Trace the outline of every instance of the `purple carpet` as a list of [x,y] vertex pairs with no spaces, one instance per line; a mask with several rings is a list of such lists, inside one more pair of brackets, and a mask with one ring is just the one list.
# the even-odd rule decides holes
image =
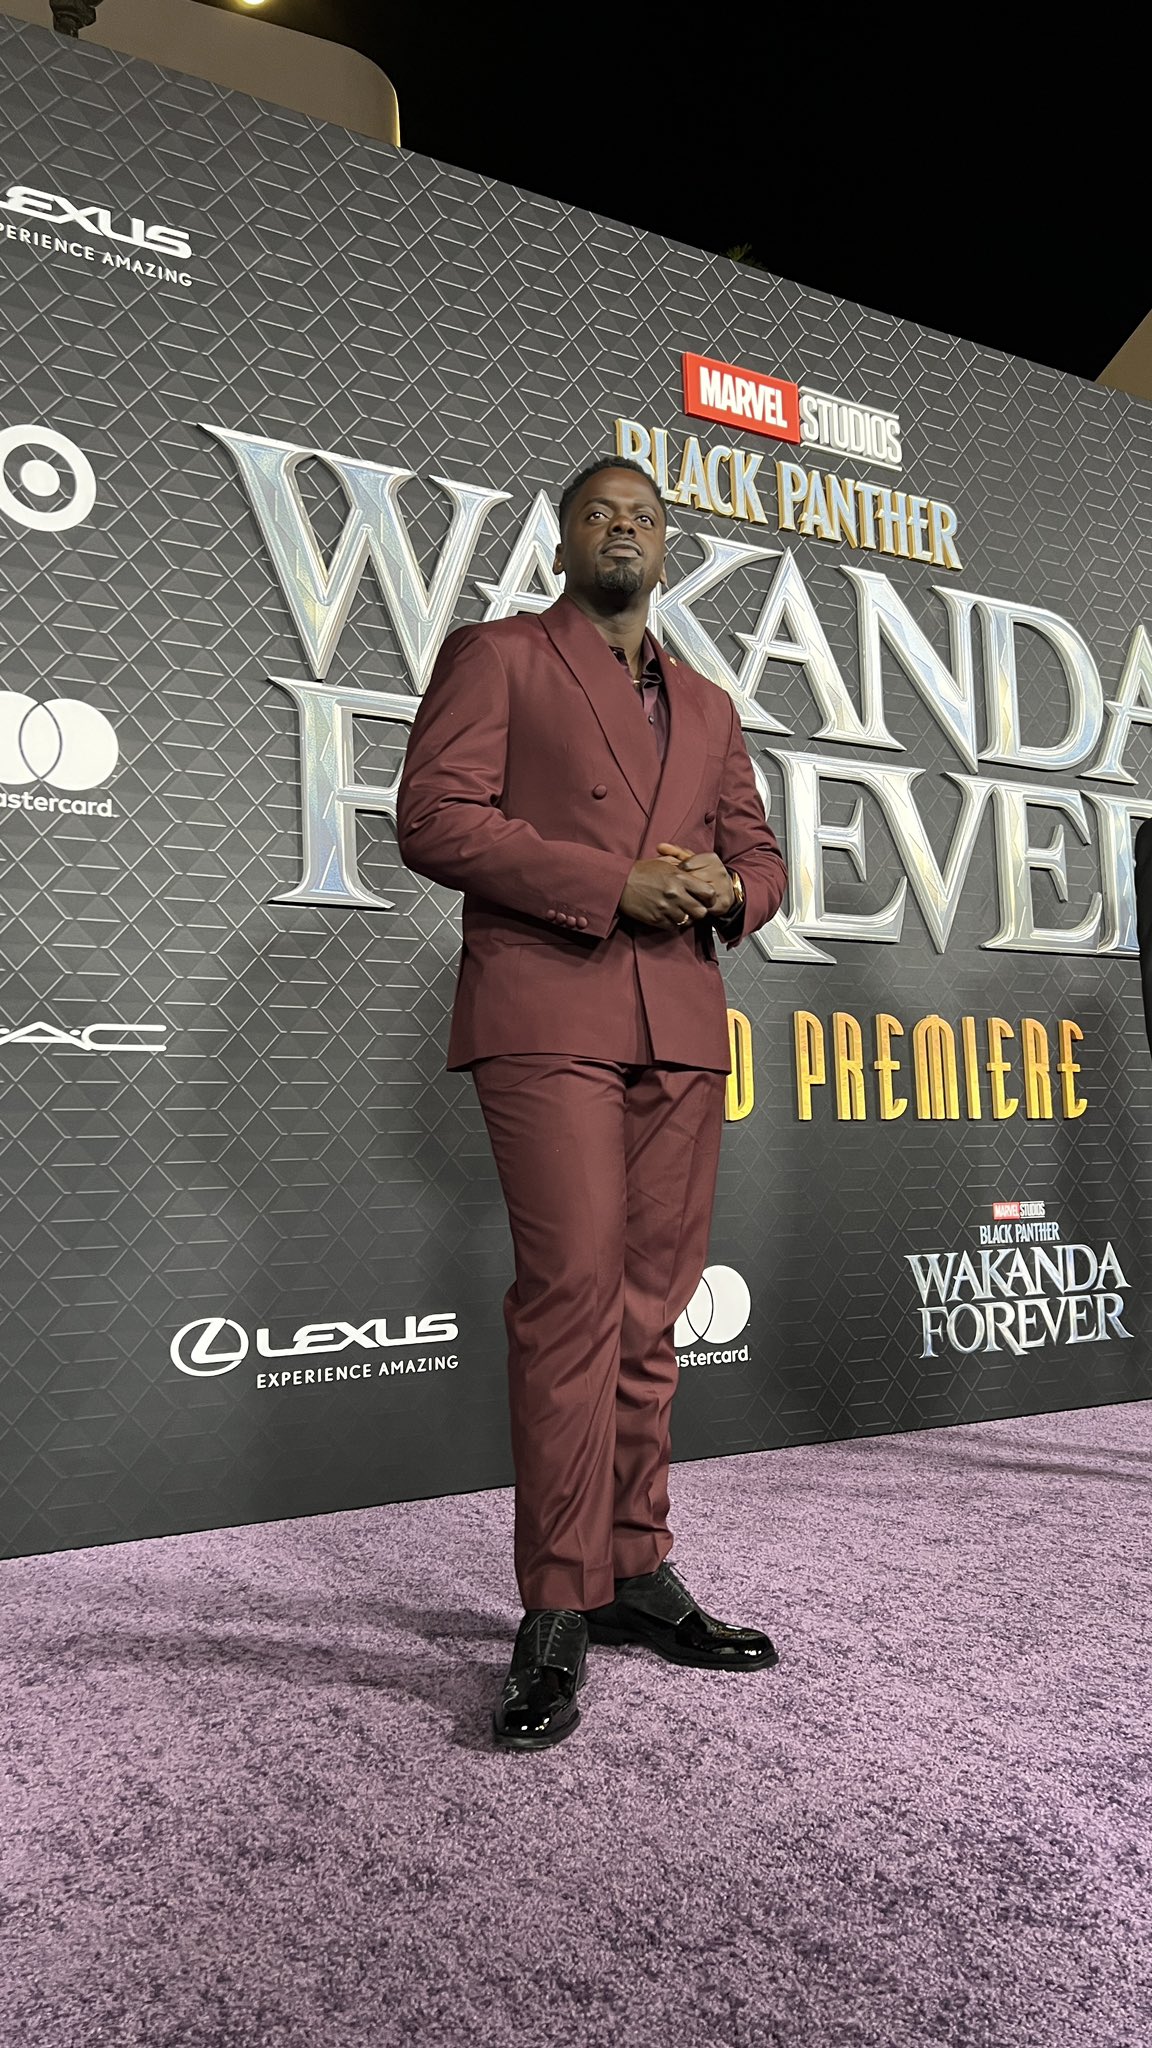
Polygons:
[[518,1614],[509,1575],[510,1496],[497,1492],[0,1564],[4,1716],[0,1739],[0,2040],[9,2048],[383,2048],[399,2043],[592,2048],[1147,2048],[1152,2039],[1149,1612],[1152,1403],[699,1462],[673,1472],[679,1564],[703,1603],[726,1617],[769,1624],[784,1658],[774,1674],[721,1677],[676,1670],[635,1649],[594,1651],[581,1730],[545,1755],[494,1754],[487,1727]]

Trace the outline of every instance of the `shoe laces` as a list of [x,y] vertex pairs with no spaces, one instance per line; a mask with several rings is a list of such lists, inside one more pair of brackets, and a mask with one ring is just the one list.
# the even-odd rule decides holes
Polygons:
[[617,1597],[645,1612],[670,1622],[677,1622],[696,1609],[697,1603],[669,1563],[665,1560],[650,1574],[618,1583]]
[[516,1662],[575,1671],[584,1646],[586,1624],[584,1614],[574,1610],[541,1610],[525,1617],[520,1626],[516,1647]]
[[668,1561],[664,1561],[657,1569],[656,1577],[661,1584],[677,1592],[688,1602],[689,1606],[694,1606],[695,1602],[692,1596],[672,1566]]

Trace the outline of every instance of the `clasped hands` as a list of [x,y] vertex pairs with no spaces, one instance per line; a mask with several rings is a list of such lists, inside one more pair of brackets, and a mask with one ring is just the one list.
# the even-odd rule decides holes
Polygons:
[[669,843],[659,843],[656,857],[634,863],[620,900],[621,913],[642,924],[656,928],[678,928],[711,917],[723,918],[730,912],[736,900],[731,878],[716,852],[697,853]]

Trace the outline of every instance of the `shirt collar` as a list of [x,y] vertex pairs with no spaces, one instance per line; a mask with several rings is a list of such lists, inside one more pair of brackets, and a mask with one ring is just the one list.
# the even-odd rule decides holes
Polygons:
[[[662,684],[663,679],[658,656],[650,635],[646,633],[642,645],[642,652],[645,657],[644,665],[638,680],[642,684]],[[629,666],[625,650],[618,646],[612,646],[611,651],[625,668]]]

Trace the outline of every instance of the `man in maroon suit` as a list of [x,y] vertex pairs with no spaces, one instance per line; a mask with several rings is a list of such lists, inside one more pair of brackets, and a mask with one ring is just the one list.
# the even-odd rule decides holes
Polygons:
[[639,465],[612,459],[588,468],[563,491],[556,567],[566,592],[548,611],[460,629],[446,641],[411,733],[397,811],[400,852],[413,870],[463,892],[463,942],[447,1065],[471,1069],[500,1175],[514,1242],[516,1279],[505,1300],[516,1498],[515,1563],[525,1611],[494,1725],[500,1746],[535,1750],[559,1741],[577,1725],[588,1641],[641,1642],[673,1662],[746,1671],[777,1662],[769,1637],[707,1617],[671,1570],[668,1520],[669,1410],[678,1374],[672,1333],[705,1265],[730,1057],[725,994],[713,936],[730,946],[775,914],[787,883],[730,697],[661,648],[646,629],[650,595],[664,575],[665,511],[656,488]]

